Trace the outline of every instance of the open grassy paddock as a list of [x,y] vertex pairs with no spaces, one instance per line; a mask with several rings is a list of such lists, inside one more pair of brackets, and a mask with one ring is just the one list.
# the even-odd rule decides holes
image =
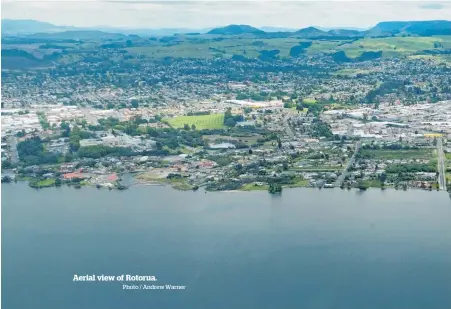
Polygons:
[[[259,56],[261,50],[280,50],[279,57],[284,58],[289,58],[291,48],[309,40],[292,37],[286,38],[264,38],[242,37],[228,37],[223,40],[213,40],[215,37],[207,36],[203,36],[204,40],[200,40],[196,41],[191,38],[181,36],[182,41],[176,44],[166,45],[156,44],[152,46],[136,47],[125,48],[130,54],[139,54],[153,58],[160,58],[169,56],[174,57],[208,58],[217,57],[231,58],[234,55],[242,55],[249,58],[254,58]],[[323,52],[329,52],[344,51],[348,57],[354,58],[360,56],[363,52],[374,51],[382,51],[384,56],[394,56],[411,55],[416,52],[424,50],[430,50],[434,49],[434,43],[438,42],[445,48],[451,48],[451,36],[433,36],[429,37],[397,37],[375,38],[363,38],[355,41],[351,40],[313,40],[311,46],[305,49],[306,53],[311,55]]]
[[190,126],[195,125],[197,130],[208,129],[220,129],[224,127],[224,114],[213,114],[209,115],[187,116],[180,116],[173,118],[168,118],[163,120],[166,121],[173,127],[176,128],[183,128],[186,123]]
[[389,150],[379,149],[375,150],[371,149],[366,149],[362,150],[362,154],[371,154],[373,159],[380,160],[406,159],[430,159],[434,156],[433,153],[433,149],[425,149],[403,150]]
[[382,51],[385,56],[397,56],[411,54],[421,50],[434,49],[434,43],[436,42],[441,43],[444,48],[448,48],[451,44],[451,36],[433,36],[431,37],[398,37],[376,38],[366,38],[355,41],[351,43],[338,46],[336,49],[345,51],[348,57],[357,57],[366,51]]

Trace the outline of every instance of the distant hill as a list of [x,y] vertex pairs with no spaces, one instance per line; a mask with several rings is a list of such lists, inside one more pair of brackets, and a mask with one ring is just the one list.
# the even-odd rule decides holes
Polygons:
[[369,27],[367,28],[349,27],[330,27],[312,26],[318,29],[323,31],[338,30],[353,30],[361,32],[364,31],[371,29]]
[[52,33],[36,33],[26,36],[27,38],[34,39],[40,39],[61,40],[86,40],[109,39],[121,39],[126,37],[126,35],[118,33],[112,33],[93,30],[75,30],[73,31],[67,31]]
[[21,20],[1,19],[2,34],[7,35],[26,35],[40,33],[52,33],[70,31],[99,31],[112,33],[129,34],[133,34],[145,36],[165,36],[177,34],[192,33],[205,33],[213,28],[205,28],[201,29],[193,28],[162,28],[158,29],[144,28],[120,28],[104,26],[92,27],[83,27],[61,26],[35,20]]
[[442,35],[451,35],[451,21],[441,20],[433,20],[431,21],[397,21],[383,22],[379,23],[374,27],[364,33],[368,36],[380,36],[403,35],[415,35],[419,36]]
[[340,29],[332,29],[326,32],[329,34],[335,36],[351,36],[349,37],[357,36],[361,36],[363,35],[361,31],[356,30]]
[[50,23],[33,20],[18,20],[2,19],[1,22],[2,33],[7,34],[13,35],[20,34],[29,34],[41,32],[50,33],[62,31],[68,31],[66,30],[76,29],[75,27],[63,26],[56,26]]
[[309,27],[298,30],[294,33],[296,34],[305,37],[313,37],[328,36],[328,33],[314,27]]
[[[229,25],[224,27],[199,29],[181,28],[171,28],[153,29],[141,28],[137,29],[129,28],[128,29],[104,26],[85,28],[66,26],[58,26],[50,23],[26,19],[20,20],[2,19],[1,23],[2,31],[2,35],[13,36],[34,35],[37,37],[47,38],[42,34],[52,34],[49,38],[54,39],[76,39],[115,38],[119,35],[126,35],[135,34],[143,36],[170,36],[175,34],[198,33],[203,34],[205,33],[219,35],[232,35],[251,34],[273,38],[281,37],[280,38],[293,36],[305,38],[336,38],[370,36],[376,36],[380,37],[398,35],[424,36],[437,35],[451,35],[451,21],[442,20],[420,21],[394,21],[380,22],[375,26],[368,30],[347,27],[337,28],[308,27],[295,31],[293,29],[278,27],[261,27],[260,29],[247,25]],[[53,35],[53,34],[62,33],[61,35]],[[70,35],[69,32],[75,32]]]
[[290,28],[278,27],[262,26],[264,27],[259,27],[259,29],[265,32],[292,32],[296,31],[296,29]]
[[228,25],[228,26],[217,28],[211,30],[206,34],[225,35],[230,35],[249,34],[265,34],[265,32],[261,30],[251,26],[247,25]]

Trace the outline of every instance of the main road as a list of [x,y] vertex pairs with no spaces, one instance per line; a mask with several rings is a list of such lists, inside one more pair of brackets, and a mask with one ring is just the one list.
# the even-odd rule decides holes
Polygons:
[[17,164],[19,161],[19,159],[17,147],[17,140],[16,136],[12,135],[8,137],[8,141],[10,149],[9,149],[11,161],[12,164]]
[[445,158],[443,150],[442,139],[443,138],[438,138],[437,141],[438,162],[438,170],[439,174],[438,178],[439,186],[440,190],[446,190],[445,171]]
[[289,125],[288,120],[288,118],[291,118],[296,114],[290,111],[287,114],[283,115],[283,122],[285,129],[285,130],[287,134],[290,138],[292,140],[296,139],[295,138],[295,136],[292,130]]
[[335,185],[336,187],[341,186],[345,178],[348,173],[350,167],[354,164],[355,160],[355,158],[359,150],[360,146],[360,141],[357,141],[355,147],[355,151],[342,173],[337,179]]

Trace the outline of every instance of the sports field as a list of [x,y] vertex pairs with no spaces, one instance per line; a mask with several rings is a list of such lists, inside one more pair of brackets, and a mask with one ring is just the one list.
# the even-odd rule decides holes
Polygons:
[[172,127],[177,128],[183,128],[186,123],[191,127],[194,124],[198,130],[205,129],[220,129],[224,127],[224,114],[212,114],[210,115],[188,116],[182,116],[171,118],[164,119],[164,121],[167,121]]

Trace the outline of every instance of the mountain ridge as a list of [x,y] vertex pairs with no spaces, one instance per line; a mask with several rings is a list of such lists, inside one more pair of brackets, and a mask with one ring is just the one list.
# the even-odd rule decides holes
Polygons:
[[135,29],[131,28],[97,27],[83,27],[59,26],[46,22],[28,19],[13,20],[11,19],[1,19],[2,31],[2,35],[28,35],[48,33],[53,33],[77,31],[101,31],[107,33],[129,35],[133,34],[145,36],[153,35],[160,36],[164,36],[180,34],[194,33],[218,35],[251,35],[273,37],[283,37],[294,36],[307,38],[324,37],[350,37],[407,35],[420,36],[443,35],[451,35],[451,21],[445,20],[401,21],[383,21],[366,30],[359,30],[347,27],[339,28],[330,28],[316,27],[312,26],[295,30],[288,28],[263,26],[259,28],[243,24],[233,24],[222,27],[197,29],[185,28],[172,28],[150,29],[143,28]]

